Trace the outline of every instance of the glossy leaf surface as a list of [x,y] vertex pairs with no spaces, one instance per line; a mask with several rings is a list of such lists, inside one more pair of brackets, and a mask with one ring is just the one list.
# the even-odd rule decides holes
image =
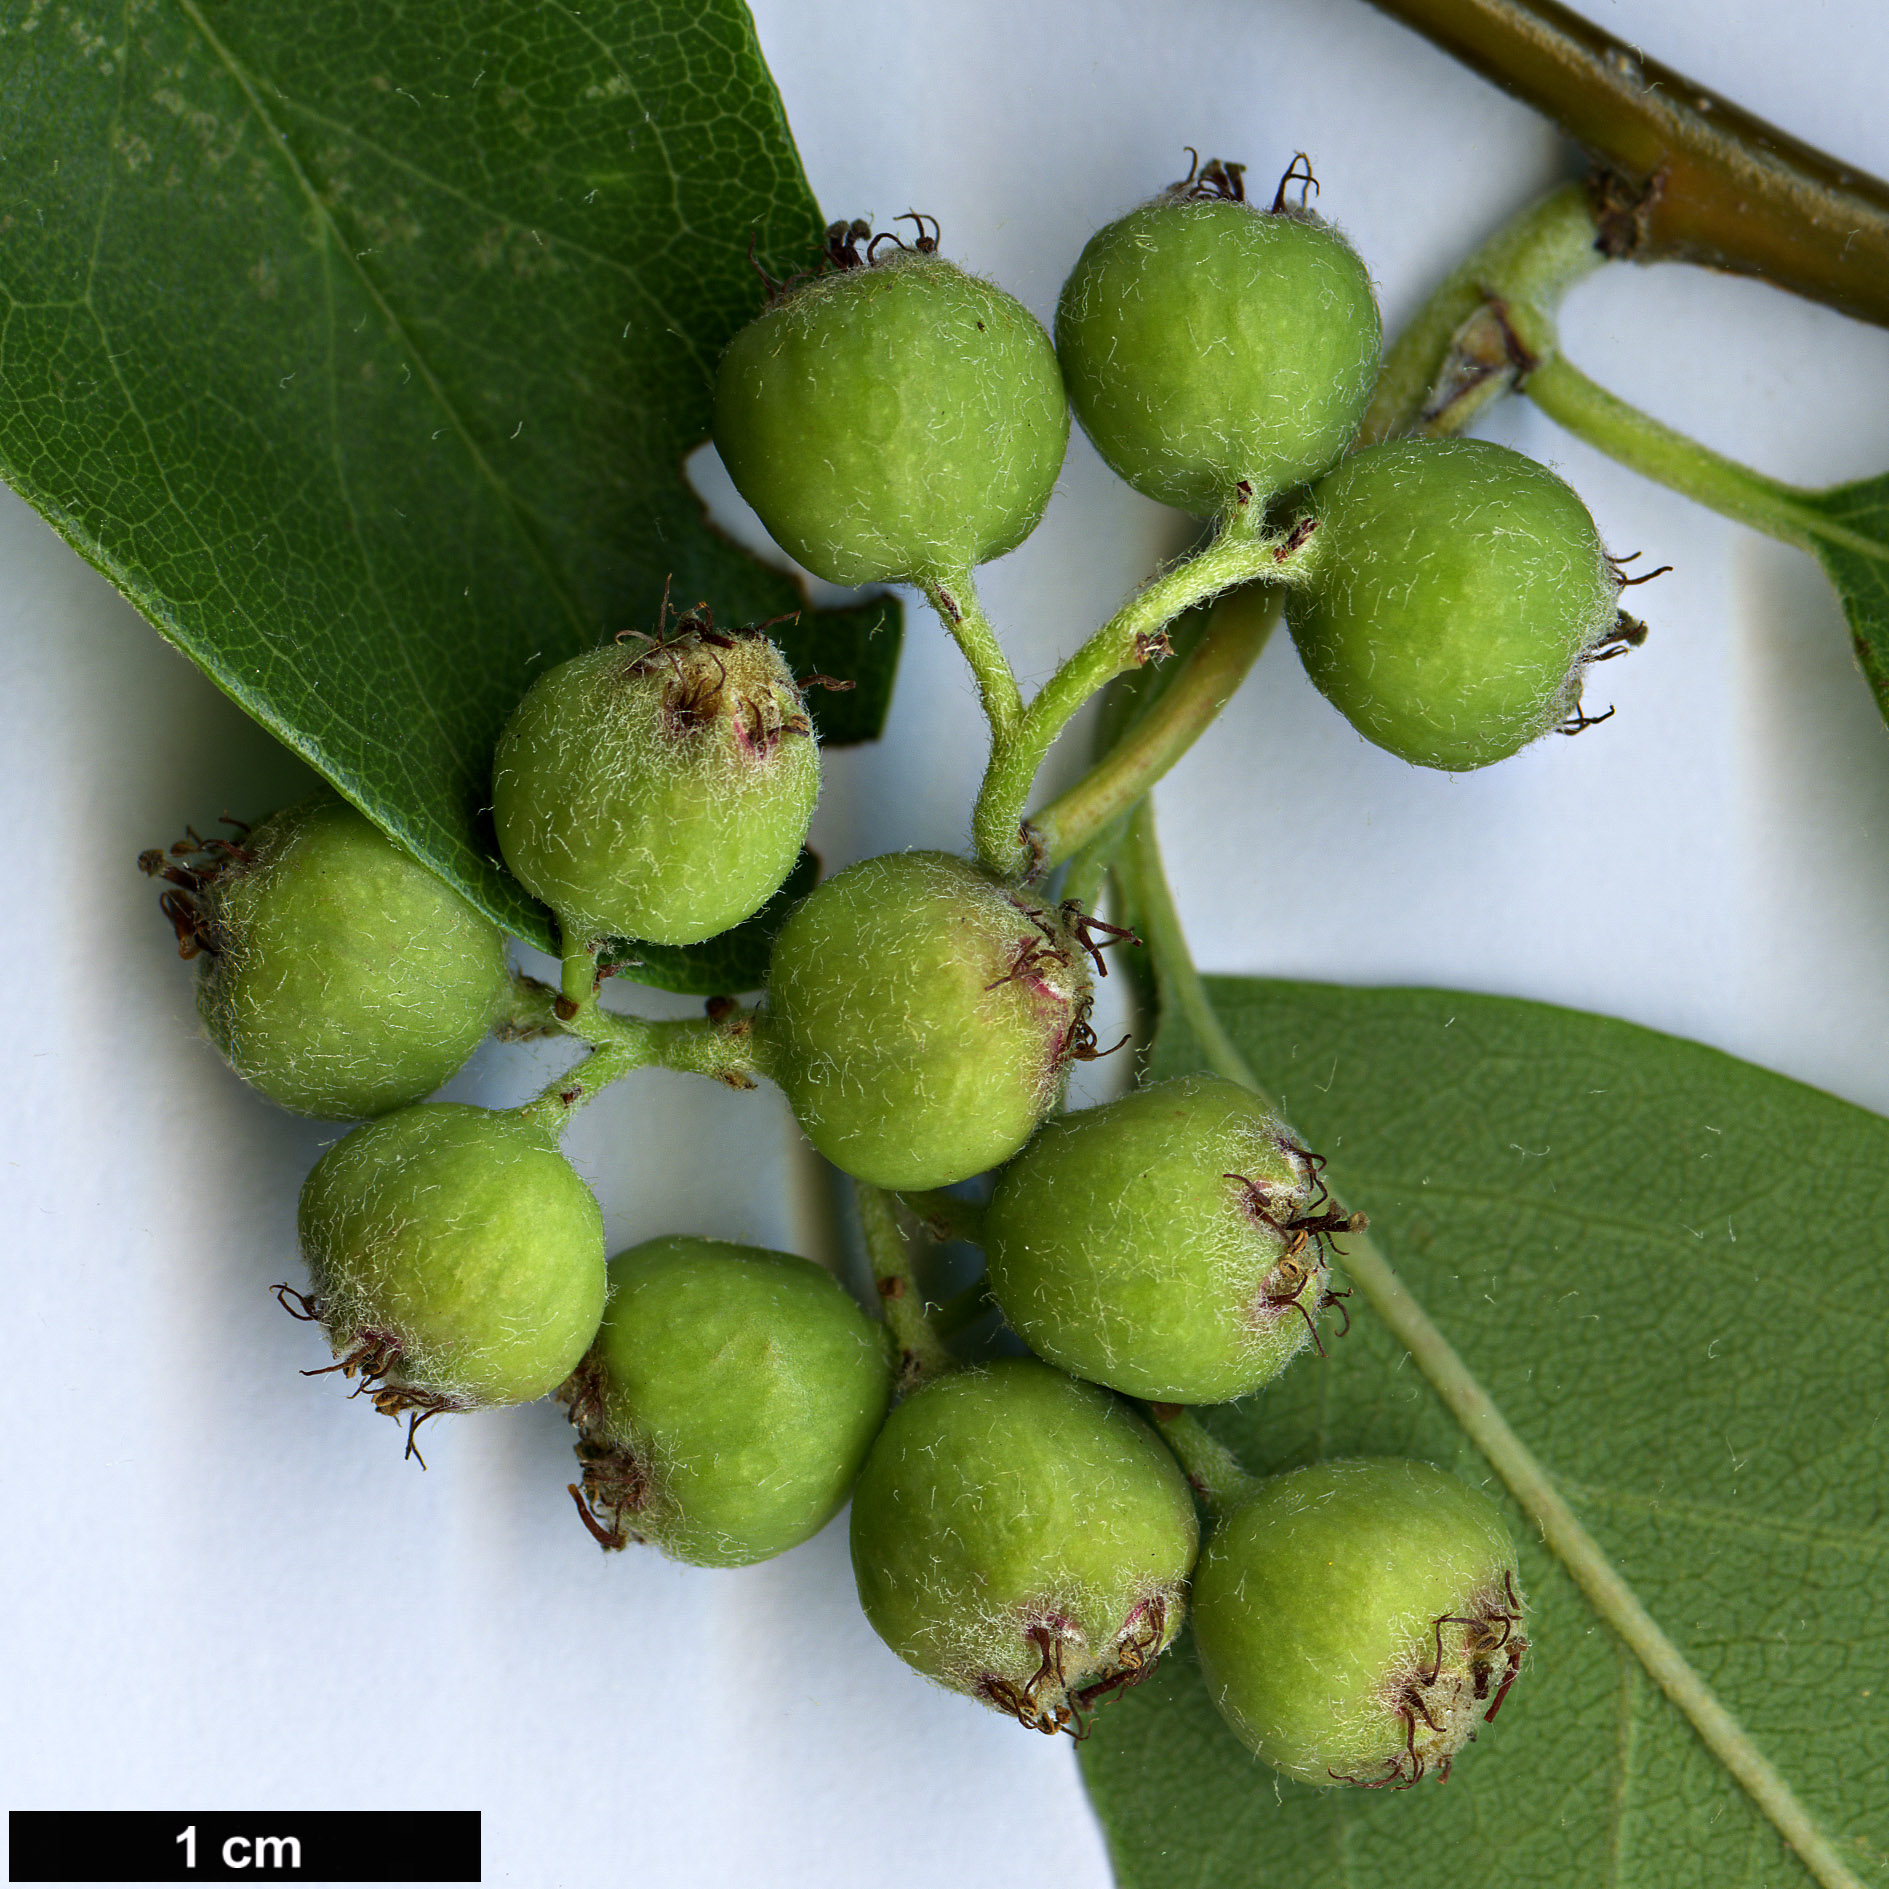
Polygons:
[[[493,740],[529,681],[546,666],[619,631],[654,631],[666,583],[684,608],[705,598],[724,622],[801,610],[800,591],[711,530],[679,467],[707,431],[710,378],[723,341],[762,304],[749,241],[778,275],[811,258],[820,218],[740,0],[609,0],[580,9],[515,0],[452,0],[417,8],[317,0],[313,4],[6,0],[0,32],[0,471],[186,655],[380,823],[517,934],[547,946],[550,921],[495,861],[484,810]],[[882,720],[899,643],[896,602],[777,626],[794,662],[859,684],[816,705],[827,740],[870,738]]]

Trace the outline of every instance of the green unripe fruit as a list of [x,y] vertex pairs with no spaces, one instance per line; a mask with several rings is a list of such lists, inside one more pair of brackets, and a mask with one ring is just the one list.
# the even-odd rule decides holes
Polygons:
[[499,1015],[510,991],[504,941],[492,922],[350,806],[325,793],[269,817],[235,844],[206,848],[194,868],[146,855],[153,867],[186,887],[165,901],[186,951],[205,953],[197,1003],[209,1036],[235,1071],[285,1108],[324,1119],[358,1119],[412,1103],[440,1086],[460,1068]]
[[605,1305],[603,1218],[591,1193],[546,1132],[514,1112],[424,1103],[359,1126],[323,1155],[304,1184],[297,1218],[302,1251],[314,1282],[312,1305],[347,1376],[359,1376],[384,1413],[427,1415],[531,1401],[562,1383],[590,1345]]
[[791,914],[776,940],[758,1026],[766,1062],[815,1148],[849,1174],[881,1188],[920,1189],[951,1184],[1010,1158],[1059,1097],[1070,1061],[1093,1049],[1087,1021],[1092,986],[1083,947],[1065,917],[949,854],[915,851],[861,861],[820,886]]
[[1272,1479],[1215,1529],[1196,1571],[1192,1596],[1196,1642],[1210,1693],[1237,1735],[1260,1756],[1290,1777],[1317,1785],[1409,1786],[1433,1768],[1445,1777],[1456,1754],[1497,1711],[1527,1649],[1515,1547],[1500,1512],[1488,1498],[1428,1464],[1400,1459],[1322,1463]]
[[935,1380],[892,1413],[874,1446],[854,1493],[850,1541],[859,1595],[869,1621],[891,1649],[921,1673],[1043,1732],[1079,1728],[1089,1709],[1142,1676],[1181,1627],[1186,1579],[1198,1549],[1198,1527],[1189,1485],[1163,1444],[1125,1404],[1033,1360],[1011,1359]]
[[1067,449],[1068,415],[1054,351],[1039,322],[1012,297],[933,254],[901,250],[867,266],[821,275],[790,291],[731,340],[717,371],[713,425],[715,444],[738,490],[788,554],[821,577],[849,586],[909,577],[951,577],[1013,548],[1036,528]]
[[568,940],[620,937],[664,944],[694,943],[725,931],[755,913],[782,884],[799,856],[819,791],[820,761],[803,698],[780,651],[764,635],[724,633],[691,618],[666,640],[610,645],[563,663],[536,681],[506,726],[494,757],[494,816],[501,852],[518,879],[556,913]]
[[1288,625],[1312,682],[1366,738],[1410,763],[1461,771],[1505,758],[1557,725],[1577,726],[1585,665],[1597,655],[1643,640],[1644,630],[1616,609],[1620,580],[1579,497],[1554,473],[1507,447],[1478,440],[1392,441],[1358,452],[1314,487],[1309,502],[1319,524],[1309,582],[1287,600]]
[[1286,1127],[1243,1088],[1213,1077],[1187,1077],[1143,1088],[1113,1103],[1050,1120],[999,1177],[984,1223],[991,1290],[1012,1328],[1040,1355],[1070,1373],[1146,1399],[1187,1404],[1215,1403],[1243,1396],[1268,1381],[1315,1337],[1315,1321],[1329,1300],[1324,1236],[1350,1224],[1335,1211],[1319,1212],[1314,1164]]
[[738,1566],[764,1560],[812,1537],[838,1512],[886,1415],[893,1372],[883,1327],[871,1323],[834,1279],[813,1263],[782,1253],[688,1236],[645,1242],[610,1261],[610,1303],[596,1340],[563,1392],[580,1429],[581,1515],[606,1549],[647,1540],[678,1560],[705,1566]]
[[1075,416],[1110,467],[1141,494],[1200,516],[1267,499],[1333,465],[1354,437],[1375,383],[1382,348],[1379,317],[1368,271],[1343,236],[1306,211],[1262,210],[1229,196],[1200,195],[1178,186],[1093,235],[1063,288],[1056,319],[1056,346]]

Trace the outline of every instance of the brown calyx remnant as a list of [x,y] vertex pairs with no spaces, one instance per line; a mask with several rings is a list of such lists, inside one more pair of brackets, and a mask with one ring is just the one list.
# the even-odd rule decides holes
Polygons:
[[1283,1190],[1275,1184],[1231,1172],[1221,1177],[1238,1183],[1245,1213],[1285,1241],[1284,1249],[1262,1282],[1256,1310],[1262,1319],[1275,1319],[1295,1313],[1304,1319],[1310,1339],[1321,1356],[1325,1355],[1315,1319],[1336,1304],[1346,1320],[1339,1336],[1349,1333],[1349,1314],[1341,1304],[1351,1293],[1330,1287],[1330,1259],[1344,1256],[1334,1243],[1336,1235],[1361,1232],[1369,1225],[1366,1214],[1345,1211],[1334,1203],[1323,1177],[1325,1159],[1282,1135],[1278,1144],[1304,1179],[1299,1187]]
[[1333,1773],[1335,1780],[1371,1789],[1406,1789],[1415,1785],[1433,1765],[1440,1779],[1447,1781],[1455,1755],[1476,1737],[1477,1723],[1492,1722],[1520,1671],[1528,1643],[1520,1631],[1526,1614],[1511,1571],[1504,1569],[1500,1583],[1474,1595],[1461,1612],[1439,1616],[1433,1624],[1433,1646],[1386,1683],[1386,1703],[1404,1728],[1402,1747],[1387,1760],[1383,1776],[1369,1778]]
[[[1204,165],[1194,147],[1184,147],[1191,161],[1187,176],[1171,185],[1161,194],[1174,202],[1214,200],[1247,203],[1243,164],[1211,157]],[[1308,199],[1320,189],[1306,152],[1297,152],[1281,177],[1268,213],[1307,219],[1312,217]],[[1297,205],[1287,203],[1287,192],[1295,182],[1300,187]]]
[[215,958],[221,949],[209,893],[219,879],[256,863],[256,855],[245,846],[254,827],[225,813],[220,820],[235,830],[236,839],[204,838],[188,826],[184,837],[168,849],[150,848],[139,854],[137,865],[146,875],[164,879],[172,888],[160,896],[160,908],[175,930],[180,958],[192,959],[201,953]]
[[1191,161],[1186,177],[1170,185],[1162,194],[1177,202],[1215,200],[1245,203],[1244,174],[1246,165],[1213,158],[1202,164],[1198,152],[1192,147],[1183,146]]
[[580,1466],[580,1482],[566,1485],[584,1527],[606,1552],[621,1550],[631,1543],[648,1540],[632,1523],[650,1499],[650,1481],[644,1464],[631,1450],[606,1442],[594,1433],[603,1416],[602,1367],[586,1358],[554,1394],[566,1405],[568,1419],[580,1432],[573,1449]]
[[1008,968],[984,988],[991,991],[1011,982],[1022,982],[1040,998],[1059,1009],[1068,1005],[1069,1015],[1059,1032],[1053,1062],[1058,1071],[1069,1061],[1093,1061],[1116,1052],[1129,1040],[1127,1033],[1107,1050],[1100,1050],[1089,1020],[1093,999],[1087,988],[1078,988],[1072,997],[1066,986],[1078,983],[1068,974],[1076,968],[1078,952],[1087,956],[1099,978],[1108,975],[1102,951],[1112,945],[1143,943],[1132,930],[1100,920],[1071,899],[1050,911],[1013,894],[1009,901],[1032,928],[1017,940]]
[[826,227],[819,259],[814,265],[776,281],[756,258],[756,237],[751,237],[747,259],[763,283],[769,308],[773,308],[807,283],[877,265],[881,246],[889,246],[892,254],[907,252],[930,257],[938,252],[942,229],[935,217],[909,210],[892,220],[913,222],[916,233],[910,244],[894,231],[873,232],[868,219],[839,220]]
[[[341,1373],[349,1380],[359,1379],[350,1397],[367,1394],[374,1408],[385,1417],[409,1419],[404,1457],[417,1461],[423,1470],[427,1467],[416,1445],[417,1428],[435,1416],[463,1412],[474,1407],[467,1400],[414,1385],[387,1381],[404,1366],[404,1356],[399,1335],[389,1330],[363,1327],[355,1333],[349,1349],[329,1366],[301,1371],[305,1377]],[[332,1344],[336,1341],[316,1297],[298,1292],[283,1282],[271,1288],[283,1308],[300,1321],[321,1323]]]
[[1590,211],[1597,233],[1595,247],[1611,260],[1632,260],[1650,241],[1651,218],[1664,192],[1670,174],[1664,163],[1647,178],[1638,181],[1606,166],[1597,166],[1586,181]]
[[976,1681],[975,1695],[1028,1728],[1050,1736],[1066,1731],[1078,1744],[1090,1735],[1094,1711],[1150,1674],[1165,1642],[1169,1602],[1166,1595],[1157,1594],[1137,1603],[1130,1611],[1120,1632],[1083,1682],[1072,1686],[1067,1669],[1069,1651],[1082,1638],[1072,1622],[1060,1614],[1048,1613],[1024,1631],[1023,1639],[1039,1653],[1038,1667],[1024,1684],[987,1672]]
[[[812,737],[812,726],[797,688],[764,676],[768,666],[748,659],[753,646],[776,623],[796,620],[798,612],[727,632],[716,627],[709,605],[699,601],[691,611],[670,621],[666,588],[657,632],[624,631],[616,641],[646,644],[624,667],[625,680],[665,675],[660,714],[665,732],[678,740],[726,721],[737,750],[757,761],[765,761],[786,737]],[[806,685],[846,690],[852,684],[816,674]]]
[[665,679],[660,710],[663,730],[677,740],[726,721],[736,749],[754,761],[765,761],[786,737],[812,737],[813,729],[805,708],[804,692],[816,687],[831,692],[851,692],[856,683],[815,671],[800,679],[789,676],[765,636],[777,624],[798,621],[798,611],[732,630],[719,629],[706,601],[671,619],[669,591],[666,584],[656,633],[632,630],[619,633],[617,643],[639,642],[646,646],[632,657],[621,672],[626,681],[660,675]]
[[[1648,635],[1647,625],[1623,611],[1617,611],[1609,629],[1581,653],[1575,674],[1596,663],[1611,660],[1643,645]],[[1637,551],[1624,557],[1605,554],[1616,591],[1649,582],[1674,570],[1672,565],[1661,566],[1636,575],[1629,576],[1625,568],[1643,555]],[[1596,716],[1585,713],[1577,698],[1574,707],[1554,731],[1572,737],[1611,718],[1616,711],[1613,707]]]

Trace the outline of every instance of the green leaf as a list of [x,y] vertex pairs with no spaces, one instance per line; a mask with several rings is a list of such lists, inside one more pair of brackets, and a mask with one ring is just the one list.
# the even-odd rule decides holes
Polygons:
[[[347,0],[0,1],[0,473],[230,694],[406,845],[522,938],[549,947],[550,921],[496,863],[484,814],[493,740],[527,683],[546,667],[623,629],[653,629],[664,587],[734,623],[803,609],[802,594],[710,528],[679,467],[707,432],[712,369],[724,341],[763,301],[749,240],[777,276],[809,259],[821,224],[741,0],[602,0],[579,9],[527,0],[444,0],[411,9]],[[885,600],[776,629],[796,665],[858,682],[816,706],[828,741],[870,738],[881,725],[899,645],[898,604]]]
[[1877,478],[1797,496],[1797,510],[1814,552],[1839,594],[1859,661],[1885,718],[1889,720],[1889,474]]
[[[1889,1884],[1889,1265],[1889,1121],[1714,1051],[1615,1021],[1513,999],[1211,978],[1223,1022],[1310,1145],[1326,1154],[1345,1205],[1367,1209],[1381,1249],[1654,1616],[1798,1795],[1863,1883]],[[1280,1781],[1224,1729],[1184,1648],[1099,1720],[1082,1762],[1125,1889],[1558,1884],[1786,1884],[1810,1877],[1511,1508],[1533,1613],[1529,1664],[1500,1717],[1442,1785],[1429,1780],[1407,1794],[1315,1789]],[[1402,1349],[1354,1297],[1352,1330],[1261,1393],[1208,1419],[1257,1472],[1362,1452],[1420,1456],[1508,1499]],[[1160,1071],[1189,1066],[1185,1039],[1162,1042]]]
[[682,994],[701,996],[733,995],[762,987],[775,937],[792,909],[818,883],[820,859],[804,848],[788,878],[762,909],[739,926],[702,943],[688,946],[666,946],[622,939],[608,941],[600,954],[605,975],[621,975],[635,982]]

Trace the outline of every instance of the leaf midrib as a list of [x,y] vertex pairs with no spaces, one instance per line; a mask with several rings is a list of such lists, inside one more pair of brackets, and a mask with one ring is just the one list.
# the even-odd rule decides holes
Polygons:
[[[1598,1617],[1691,1725],[1702,1742],[1825,1889],[1865,1889],[1817,1817],[1656,1619],[1575,1513],[1555,1477],[1522,1439],[1447,1337],[1365,1232],[1354,1236],[1345,1269],[1362,1296],[1416,1365],[1471,1444],[1484,1456]],[[1175,922],[1164,933],[1158,908],[1139,913],[1172,984],[1211,1015],[1214,1011]],[[1244,1054],[1222,1029],[1197,1046],[1215,1073],[1255,1093],[1272,1106]],[[1327,1173],[1334,1200],[1352,1198],[1334,1167]],[[1151,833],[1131,833],[1128,845],[1153,852]]]
[[[1847,1866],[1821,1822],[1798,1797],[1788,1780],[1653,1616],[1636,1591],[1575,1514],[1559,1482],[1530,1448],[1367,1235],[1357,1236],[1346,1271],[1373,1309],[1407,1351],[1450,1413],[1542,1534],[1544,1544],[1576,1584],[1593,1613],[1611,1630],[1692,1726],[1716,1761],[1730,1774],[1824,1889],[1865,1889],[1861,1879]],[[1229,1077],[1257,1090],[1250,1070]],[[1340,1201],[1347,1196],[1334,1175],[1333,1194]]]
[[[382,163],[480,216],[497,221],[510,229],[527,231],[548,245],[555,244],[621,279],[662,323],[665,331],[680,340],[690,358],[705,376],[712,370],[680,317],[652,292],[641,274],[621,259],[594,248],[562,230],[511,213],[476,196],[350,125],[292,96],[278,84],[275,89],[283,107],[299,119],[346,138]],[[675,181],[672,167],[666,173]]]
[[213,30],[195,0],[177,0],[178,8],[234,82],[327,237],[327,247],[340,256],[390,330],[410,352],[430,397],[447,419],[477,473],[499,499],[520,538],[552,590],[572,627],[582,635],[586,619],[562,572],[530,520],[528,511],[483,452],[410,330],[346,242],[285,132],[275,123],[251,75]]

